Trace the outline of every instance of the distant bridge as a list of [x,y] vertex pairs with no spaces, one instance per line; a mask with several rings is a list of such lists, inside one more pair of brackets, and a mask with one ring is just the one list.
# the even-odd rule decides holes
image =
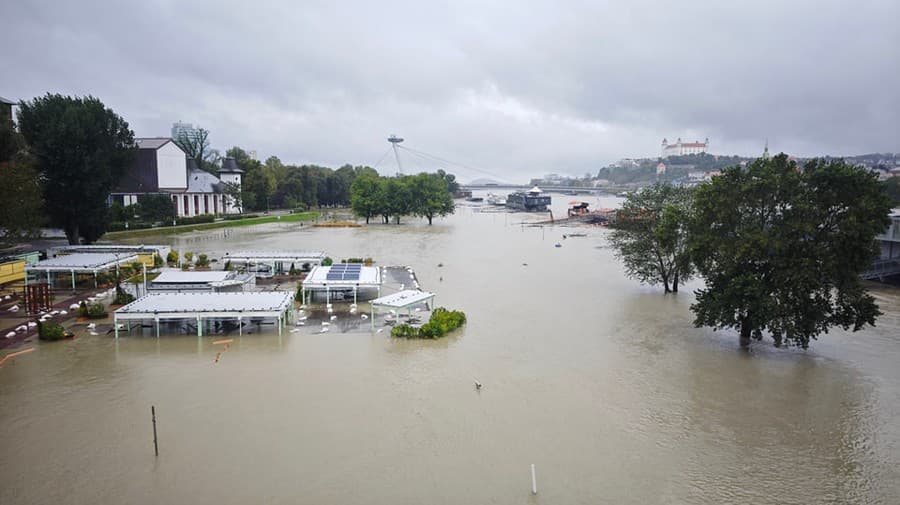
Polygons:
[[[575,192],[591,194],[597,194],[602,193],[615,194],[628,189],[623,187],[605,187],[601,188],[593,187],[567,186],[546,186],[540,185],[540,190],[547,192]],[[513,191],[530,189],[533,185],[518,185],[468,184],[459,186],[464,190],[509,190]]]

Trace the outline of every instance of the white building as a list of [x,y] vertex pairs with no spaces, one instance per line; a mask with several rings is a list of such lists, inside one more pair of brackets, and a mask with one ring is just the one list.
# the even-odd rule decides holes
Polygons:
[[665,138],[662,140],[661,149],[661,157],[666,158],[670,156],[681,156],[685,155],[707,153],[709,146],[709,140],[707,137],[703,143],[698,141],[692,142],[682,142],[680,136],[674,144],[669,144]]
[[117,202],[125,206],[137,203],[139,195],[156,194],[170,195],[175,209],[175,214],[179,217],[188,217],[207,214],[228,214],[237,213],[238,209],[227,195],[225,182],[229,182],[241,185],[242,173],[232,158],[226,158],[223,167],[230,167],[223,170],[224,181],[198,167],[192,158],[188,157],[171,138],[143,138],[135,140],[139,148],[135,161],[126,171],[117,188],[110,194],[110,203]]

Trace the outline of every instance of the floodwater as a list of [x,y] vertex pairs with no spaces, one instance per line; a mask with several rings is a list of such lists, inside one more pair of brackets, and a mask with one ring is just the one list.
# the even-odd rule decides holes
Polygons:
[[[701,503],[718,504],[900,503],[900,290],[876,287],[874,293],[885,313],[876,326],[854,334],[836,330],[814,342],[810,350],[777,350],[766,344],[742,353],[734,333],[692,328],[690,287],[674,297],[627,279],[605,243],[605,229],[586,229],[587,237],[561,239],[575,229],[521,226],[522,214],[489,213],[463,207],[430,227],[413,218],[398,226],[375,225],[354,229],[319,229],[291,224],[232,229],[226,240],[221,230],[145,240],[213,254],[242,249],[322,249],[334,258],[372,256],[380,265],[413,265],[423,288],[437,293],[436,304],[466,311],[469,322],[464,329],[440,341],[394,341],[384,331],[313,334],[314,328],[279,336],[272,330],[239,338],[216,364],[213,337],[188,336],[139,337],[83,336],[75,341],[35,344],[38,350],[0,367],[0,504],[62,503],[337,504]],[[153,456],[150,405],[157,408],[160,455]],[[530,465],[536,464],[538,495],[532,497]],[[571,197],[554,195],[557,216]]]

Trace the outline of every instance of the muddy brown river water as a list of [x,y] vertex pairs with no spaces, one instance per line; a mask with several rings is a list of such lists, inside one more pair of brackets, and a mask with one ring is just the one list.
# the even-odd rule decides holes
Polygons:
[[[440,341],[395,341],[385,334],[359,332],[314,334],[312,329],[279,336],[272,330],[238,339],[217,364],[211,336],[169,335],[161,337],[85,335],[74,341],[35,344],[38,350],[0,368],[0,504],[66,503],[341,504],[701,503],[722,504],[900,503],[900,289],[873,287],[884,314],[876,327],[855,333],[833,330],[806,350],[775,350],[768,343],[742,353],[734,333],[692,328],[689,307],[696,281],[675,297],[627,279],[606,244],[604,229],[588,229],[586,237],[561,239],[573,229],[521,227],[521,215],[481,212],[461,206],[455,215],[428,225],[410,218],[401,226],[376,225],[353,229],[316,229],[291,223],[232,229],[141,239],[219,256],[227,250],[325,249],[333,258],[373,256],[379,264],[413,265],[423,288],[437,293],[437,304],[466,311],[469,322],[464,329]],[[158,408],[160,456],[154,458],[149,406]],[[539,495],[531,496],[530,464],[536,464]],[[558,214],[570,197],[555,195]]]

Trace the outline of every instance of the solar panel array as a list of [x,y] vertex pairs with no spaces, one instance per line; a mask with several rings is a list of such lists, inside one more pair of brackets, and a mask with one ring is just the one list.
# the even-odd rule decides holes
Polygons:
[[326,276],[326,281],[359,281],[362,265],[358,264],[337,264],[331,266],[329,271]]

